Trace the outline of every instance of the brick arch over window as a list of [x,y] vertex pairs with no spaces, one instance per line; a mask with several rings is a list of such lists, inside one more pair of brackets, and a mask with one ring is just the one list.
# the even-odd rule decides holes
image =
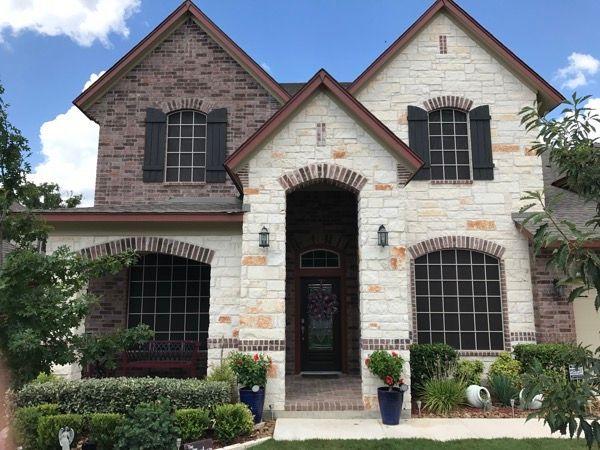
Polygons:
[[79,250],[81,254],[89,258],[93,259],[109,255],[115,255],[130,250],[141,252],[161,253],[185,258],[200,262],[210,265],[214,256],[214,251],[209,249],[192,244],[168,238],[154,237],[129,237],[106,242]]
[[208,100],[196,97],[179,97],[164,101],[159,104],[161,110],[167,113],[182,110],[195,110],[207,113],[216,108],[216,104]]
[[413,258],[417,258],[425,254],[436,251],[447,249],[462,249],[475,250],[495,257],[501,260],[505,251],[504,247],[491,241],[469,236],[444,236],[423,241],[409,247],[408,250]]
[[364,176],[350,169],[334,164],[322,163],[324,164],[312,164],[287,173],[281,176],[278,180],[280,184],[288,193],[308,185],[318,183],[328,183],[350,191],[357,194],[363,188],[367,181]]
[[471,109],[473,102],[472,100],[462,97],[445,95],[447,96],[440,96],[432,98],[424,102],[423,104],[425,108],[428,112],[438,109],[446,108],[457,109],[462,111],[467,112]]
[[[502,246],[488,240],[467,236],[444,236],[423,241],[408,247],[411,258],[410,262],[411,294],[413,342],[418,342],[416,283],[415,260],[424,255],[443,250],[454,249],[475,251],[495,257],[498,261],[500,288],[500,298],[502,311],[504,351],[511,351],[511,341],[535,341],[535,337],[527,336],[527,340],[518,333],[511,333],[509,327],[507,294],[505,265],[502,257],[506,249]],[[490,356],[497,356],[499,350],[459,350],[459,354],[463,356],[475,356],[479,357]]]

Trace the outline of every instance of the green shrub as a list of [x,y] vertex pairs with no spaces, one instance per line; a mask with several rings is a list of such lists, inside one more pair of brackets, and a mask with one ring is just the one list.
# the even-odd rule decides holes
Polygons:
[[60,381],[60,379],[57,375],[50,373],[50,374],[41,372],[43,373],[39,373],[35,379],[30,382],[33,383],[38,383],[55,382]]
[[251,388],[256,385],[263,388],[267,385],[267,372],[272,363],[271,358],[267,355],[256,353],[252,356],[242,352],[232,352],[228,358],[230,366],[236,376],[238,383],[245,387]]
[[239,403],[237,404],[226,404],[217,406],[214,411],[214,417],[215,421],[214,428],[215,436],[221,441],[226,443],[232,441],[239,436],[247,435],[253,430],[254,423],[252,414],[246,405]]
[[488,376],[488,382],[492,396],[500,403],[506,406],[510,406],[511,399],[516,399],[519,393],[519,389],[511,377],[500,373],[499,373]]
[[453,348],[446,344],[436,343],[438,344],[413,344],[410,348],[411,382],[412,386],[412,392],[420,392],[423,383],[442,368],[447,368],[453,365],[457,358],[457,353]]
[[116,431],[118,427],[122,425],[124,420],[122,415],[111,413],[96,413],[87,416],[87,429],[89,433],[89,440],[97,445],[97,450],[113,450],[117,437]]
[[18,444],[22,445],[27,450],[32,450],[36,449],[38,421],[41,417],[50,416],[59,414],[59,406],[55,404],[43,404],[38,406],[21,408],[17,409],[14,413],[13,420],[13,428],[15,432],[15,436]]
[[466,393],[466,385],[462,380],[449,376],[434,376],[424,381],[422,389],[422,395],[424,408],[436,414],[446,415],[452,410],[464,402]]
[[384,350],[379,350],[374,352],[366,359],[365,363],[371,373],[379,378],[391,390],[395,384],[403,385],[402,373],[404,362],[403,358],[395,352],[390,353]]
[[85,420],[83,415],[77,414],[65,414],[63,415],[57,415],[41,417],[38,422],[37,433],[37,445],[36,450],[56,450],[60,448],[58,441],[58,434],[61,428],[68,426],[74,430],[75,436],[73,443],[80,439],[85,431]]
[[238,400],[238,388],[237,379],[235,374],[232,369],[228,363],[221,362],[219,365],[212,367],[210,374],[206,378],[207,381],[219,382],[223,382],[227,383],[230,389],[230,399],[231,403],[236,403]]
[[167,398],[175,408],[209,408],[229,401],[230,397],[229,385],[222,382],[211,382],[193,379],[151,378],[109,378],[105,379],[87,379],[25,385],[19,392],[11,394],[13,403],[17,407],[34,406],[44,403],[52,403],[59,404],[64,413],[125,413],[129,407],[134,407],[142,403],[152,402],[158,398]]
[[483,362],[479,360],[461,360],[456,364],[456,369],[455,376],[460,379],[464,381],[467,385],[481,385],[481,377],[483,373],[484,367]]
[[181,409],[176,411],[177,422],[180,430],[180,435],[184,443],[185,442],[192,442],[201,439],[210,426],[210,420],[208,411],[201,409]]
[[521,362],[522,368],[522,373],[530,372],[534,364],[534,360],[538,360],[546,372],[550,374],[552,372],[567,375],[569,364],[584,365],[587,358],[591,357],[591,352],[583,347],[572,344],[560,343],[548,343],[544,344],[519,344],[515,346],[514,351],[515,359]]
[[179,430],[174,412],[170,404],[167,400],[160,400],[152,403],[143,403],[128,412],[121,426],[116,429],[117,440],[116,441],[115,450],[176,450],[176,441],[179,435]]
[[491,365],[488,373],[488,377],[496,375],[502,375],[510,378],[516,388],[521,388],[521,378],[520,374],[522,368],[521,363],[517,360],[513,359],[512,355],[508,352],[502,352]]

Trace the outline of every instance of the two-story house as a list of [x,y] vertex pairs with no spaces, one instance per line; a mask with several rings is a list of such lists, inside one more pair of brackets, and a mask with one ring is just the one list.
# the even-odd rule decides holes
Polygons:
[[[352,83],[340,83],[322,69],[306,83],[278,83],[188,0],[73,102],[100,127],[94,207],[50,212],[44,215],[55,228],[48,243],[49,251],[65,244],[91,258],[133,248],[142,256],[133,268],[91,283],[88,289],[101,299],[85,323],[86,330],[99,332],[145,323],[154,329],[158,340],[198,340],[203,351],[202,366],[206,371],[231,349],[270,354],[274,363],[269,375],[266,404],[276,409],[371,409],[376,403],[377,382],[362,362],[374,349],[396,350],[408,361],[411,343],[447,342],[465,355],[488,360],[518,343],[574,338],[572,311],[564,301],[547,295],[548,280],[531,256],[528,237],[512,220],[524,191],[543,189],[542,161],[529,150],[533,137],[520,125],[519,110],[537,101],[545,113],[561,103],[563,96],[451,0],[438,0]],[[301,386],[311,380],[298,374],[338,374],[352,394],[348,399],[329,400],[326,393]],[[566,309],[561,315],[535,313],[553,307]]]

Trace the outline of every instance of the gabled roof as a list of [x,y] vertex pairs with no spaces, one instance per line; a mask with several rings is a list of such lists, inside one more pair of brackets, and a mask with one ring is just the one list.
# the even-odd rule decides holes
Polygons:
[[348,89],[354,95],[393,57],[410,42],[412,38],[420,32],[438,12],[443,11],[451,17],[480,40],[513,70],[538,91],[545,112],[550,111],[565,100],[561,93],[553,87],[523,61],[504,45],[472,17],[452,0],[436,0],[434,4],[394,42],[360,75],[356,79]]
[[290,98],[288,93],[259,65],[215,24],[190,0],[186,0],[149,34],[96,81],[72,102],[83,111],[92,104],[107,90],[111,87],[113,83],[130,70],[148,53],[190,16],[194,18],[199,25],[213,39],[233,58],[243,67],[267,90],[283,104]]
[[400,139],[349,93],[325,70],[321,69],[280,109],[234,152],[225,160],[225,166],[228,172],[232,173],[237,166],[272,135],[289,118],[302,107],[305,102],[319,89],[324,89],[331,93],[346,109],[360,123],[405,162],[415,172],[423,165],[423,161]]

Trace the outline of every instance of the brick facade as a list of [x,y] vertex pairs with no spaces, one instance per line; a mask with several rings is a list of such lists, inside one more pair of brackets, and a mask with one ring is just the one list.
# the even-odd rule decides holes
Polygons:
[[533,291],[533,305],[535,313],[535,325],[538,342],[576,342],[577,338],[576,333],[573,303],[569,302],[566,297],[559,296],[553,283],[562,276],[546,266],[549,254],[545,253],[535,257],[532,250],[531,265],[532,269],[531,276]]
[[218,108],[228,108],[227,153],[231,153],[279,108],[280,103],[199,27],[192,19],[188,19],[120,80],[86,112],[100,125],[100,130],[95,198],[95,205],[119,205],[149,203],[179,196],[210,196],[237,195],[236,190],[229,178],[223,183],[143,183],[142,178],[145,133],[144,124],[146,107],[158,107],[168,112],[184,105],[191,105],[205,112]]
[[90,314],[86,317],[85,324],[86,331],[95,332],[108,332],[125,328],[127,323],[128,293],[129,289],[128,284],[128,270],[125,269],[114,275],[109,275],[90,281],[88,288],[89,292],[97,297],[98,301],[91,309]]

